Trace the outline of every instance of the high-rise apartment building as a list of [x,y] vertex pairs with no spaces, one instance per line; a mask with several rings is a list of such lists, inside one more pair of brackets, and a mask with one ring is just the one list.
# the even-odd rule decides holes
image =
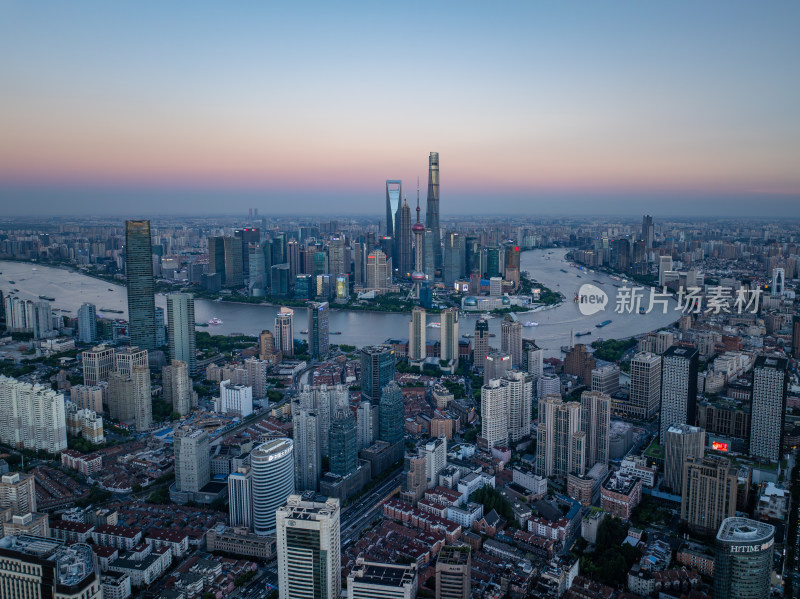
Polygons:
[[319,485],[319,481],[322,475],[322,468],[321,459],[322,455],[321,438],[322,434],[321,419],[314,409],[300,407],[299,401],[293,404],[293,438],[295,450],[295,486],[297,490],[310,491],[316,491]]
[[308,336],[309,352],[313,359],[318,360],[324,360],[329,355],[329,306],[328,302],[314,302],[309,304],[308,311],[309,318],[308,325]]
[[329,431],[330,473],[341,476],[346,476],[355,471],[358,465],[357,428],[356,420],[349,407],[339,407],[334,414]]
[[581,396],[581,431],[585,434],[586,444],[586,460],[587,468],[591,469],[597,462],[607,466],[609,461],[610,437],[609,433],[610,427],[611,399],[608,395],[595,391],[584,391]]
[[201,429],[193,428],[189,426],[176,427],[174,432],[175,486],[179,492],[193,494],[198,492],[210,479],[210,450],[208,433]]
[[130,344],[149,350],[156,348],[155,323],[155,305],[152,246],[149,220],[127,220],[126,225],[126,273]]
[[689,457],[685,461],[681,497],[681,520],[688,524],[689,528],[701,534],[714,534],[719,528],[724,519],[735,516],[738,481],[736,471],[728,459],[714,455],[708,455],[702,458]]
[[563,478],[570,474],[584,475],[586,470],[585,449],[585,434],[581,430],[581,404],[576,402],[564,402],[559,395],[549,395],[539,400],[539,422],[537,430],[537,473],[544,478],[554,476]]
[[227,480],[228,484],[229,523],[233,527],[245,527],[252,531],[252,488],[250,468],[245,465],[229,475]]
[[378,438],[379,426],[379,412],[378,405],[366,400],[362,400],[359,404],[357,410],[357,445],[359,451],[371,445]]
[[543,350],[537,346],[533,340],[526,340],[523,346],[523,369],[530,374],[534,385],[534,395],[536,392],[538,380],[543,374],[544,369],[543,356]]
[[674,425],[686,424],[694,425],[696,421],[697,389],[699,351],[695,349],[671,346],[664,353],[662,358],[660,427],[659,442],[663,445],[666,438],[667,430]]
[[294,340],[293,319],[294,313],[292,309],[285,307],[281,307],[275,319],[275,324],[274,328],[276,349],[280,351],[283,357],[290,357],[294,356]]
[[506,373],[512,369],[512,359],[511,354],[504,352],[491,352],[485,357],[484,364],[483,380],[486,382],[496,379],[502,378]]
[[549,395],[560,395],[561,391],[561,382],[559,376],[554,374],[544,374],[537,380],[537,397],[541,399]]
[[439,483],[439,475],[447,464],[447,440],[444,436],[430,441],[422,448],[422,454],[425,456],[427,489],[435,488]]
[[111,418],[127,424],[133,423],[134,417],[133,388],[133,382],[131,377],[115,370],[109,375],[108,390],[108,411]]
[[638,352],[632,359],[630,365],[630,383],[629,398],[626,405],[627,413],[630,417],[644,420],[652,417],[657,413],[660,406],[661,388],[661,376],[662,372],[661,357],[655,354],[647,352]]
[[664,449],[665,453],[663,488],[674,494],[680,494],[683,487],[684,462],[690,458],[702,459],[705,454],[705,431],[701,428],[684,424],[669,426],[665,435]]
[[6,326],[10,333],[19,332],[32,334],[34,339],[39,339],[52,336],[53,332],[52,312],[49,302],[43,301],[24,300],[13,296],[6,296],[4,300]]
[[466,546],[445,546],[439,553],[435,567],[436,577],[436,599],[471,599],[471,559],[470,548]]
[[0,374],[0,443],[19,449],[39,450],[54,454],[58,454],[67,448],[66,419],[64,397],[49,387],[20,381]]
[[403,394],[396,382],[391,381],[383,390],[379,405],[379,436],[380,440],[393,444],[402,441],[404,434],[404,425],[405,419]]
[[169,293],[167,297],[167,319],[170,359],[177,360],[187,363],[189,373],[192,377],[197,373],[196,364],[196,345],[194,299],[193,293]]
[[134,365],[132,368],[130,378],[132,382],[132,387],[134,414],[134,423],[136,430],[140,432],[145,431],[151,428],[153,424],[152,419],[152,403],[150,371],[148,366]]
[[458,310],[455,308],[447,308],[441,311],[440,332],[440,359],[448,362],[453,361],[458,365],[459,355],[459,342],[460,338],[459,333]]
[[723,520],[716,535],[716,552],[714,572],[714,599],[762,599],[770,596],[771,578],[773,566],[774,541],[776,529],[771,524],[740,517],[733,517]]
[[408,356],[410,361],[417,362],[425,360],[427,351],[426,348],[426,310],[418,306],[413,308],[411,318],[409,325],[409,343]]
[[119,373],[125,376],[131,376],[134,366],[148,366],[148,351],[132,345],[118,350],[114,355],[114,370]]
[[78,335],[80,343],[92,343],[97,340],[96,308],[94,304],[88,303],[83,303],[78,311]]
[[[148,351],[134,346],[129,346],[119,351],[114,354],[114,368],[109,377],[108,400],[110,417],[126,423],[135,424],[138,415],[142,425],[146,423],[147,410],[151,408],[151,395],[148,364]],[[134,381],[134,370],[138,373]]]
[[500,379],[490,379],[481,387],[481,436],[489,448],[504,446],[508,447],[509,437],[509,396],[508,389],[502,384]]
[[2,475],[0,479],[0,511],[9,510],[12,515],[22,515],[35,512],[37,511],[37,504],[35,484],[35,478],[32,473],[16,472],[10,472]]
[[70,393],[71,401],[77,405],[79,409],[84,409],[102,413],[104,409],[104,403],[107,399],[108,387],[108,383],[104,382],[92,387],[88,387],[83,385],[75,385],[70,388]]
[[753,371],[752,409],[750,443],[749,448],[751,456],[757,459],[770,462],[780,461],[782,436],[786,411],[788,364],[787,359],[768,356],[759,356],[756,360]]
[[380,399],[383,388],[395,379],[395,351],[389,346],[367,346],[360,349],[361,381],[361,394],[363,399],[374,402],[376,406]]
[[281,438],[268,441],[254,448],[251,454],[252,513],[254,533],[260,535],[276,534],[276,512],[295,491],[295,468],[293,450],[293,443],[290,439]]
[[108,381],[110,373],[114,368],[114,360],[115,352],[113,348],[104,345],[94,346],[91,350],[86,350],[81,353],[81,360],[83,368],[83,375],[84,385],[88,387],[93,387],[104,381]]
[[182,416],[188,415],[194,404],[194,392],[189,374],[188,366],[184,361],[173,360],[169,365],[165,365],[162,370],[162,387],[163,399],[172,405],[172,410]]
[[334,414],[339,407],[347,406],[349,402],[349,392],[346,386],[340,385],[331,386],[323,385],[313,387],[306,385],[297,396],[296,407],[309,409],[315,412],[320,422],[320,451],[323,456],[329,456],[329,438],[330,424]]
[[476,320],[473,338],[473,367],[483,370],[486,357],[490,351],[490,346],[489,344],[490,336],[488,320],[480,318]]
[[533,397],[533,387],[532,378],[529,374],[514,370],[506,372],[500,384],[505,388],[508,395],[508,423],[509,441],[514,442],[520,441],[531,434],[531,413]]
[[439,220],[439,156],[438,152],[431,152],[429,156],[429,169],[427,203],[426,220],[425,227],[430,230],[432,236],[431,243],[432,262],[435,269],[441,271],[442,267],[442,257],[441,234]]
[[522,323],[514,319],[508,314],[503,320],[501,324],[501,350],[511,356],[511,368],[522,369],[523,359],[523,350]]
[[280,599],[341,599],[341,569],[340,508],[338,498],[329,498],[325,503],[305,501],[298,495],[290,495],[283,506],[277,510],[278,587]]
[[25,534],[0,538],[0,596],[4,599],[40,598],[57,599],[104,599],[103,588],[100,581],[100,571],[96,557],[90,545],[82,543],[67,545],[64,541]]

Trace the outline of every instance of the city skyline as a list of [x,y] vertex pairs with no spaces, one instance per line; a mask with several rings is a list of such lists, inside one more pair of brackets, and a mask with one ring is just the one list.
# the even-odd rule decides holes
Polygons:
[[[764,7],[738,3],[723,6],[614,4],[547,7],[513,5],[506,12],[476,5],[456,13],[449,5],[425,6],[425,20],[414,11],[388,7],[350,8],[316,6],[311,20],[294,7],[250,6],[239,13],[205,3],[193,4],[190,20],[180,6],[144,5],[94,6],[90,19],[53,3],[44,11],[18,3],[5,3],[0,46],[13,59],[0,66],[10,93],[0,124],[6,133],[0,144],[0,198],[9,199],[7,213],[129,214],[132,199],[143,216],[151,214],[210,213],[259,207],[262,212],[320,214],[320,207],[343,214],[379,214],[385,179],[424,179],[428,151],[442,154],[444,213],[474,214],[519,212],[616,214],[634,211],[657,214],[792,214],[800,189],[797,105],[800,88],[790,56],[797,56],[800,43],[792,28],[800,8],[786,1]],[[381,36],[386,21],[408,34],[405,43],[386,45]],[[436,103],[421,93],[397,93],[404,86],[435,91]],[[388,72],[401,86],[382,84]]]

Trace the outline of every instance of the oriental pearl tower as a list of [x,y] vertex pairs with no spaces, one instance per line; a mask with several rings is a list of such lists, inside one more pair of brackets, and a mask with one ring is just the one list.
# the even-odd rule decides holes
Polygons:
[[413,284],[410,296],[418,300],[420,297],[420,290],[422,282],[426,280],[426,275],[423,271],[422,256],[423,245],[422,236],[425,230],[425,226],[420,221],[419,190],[419,185],[418,183],[417,195],[416,222],[411,228],[414,236],[415,250],[415,257],[414,270],[411,275]]

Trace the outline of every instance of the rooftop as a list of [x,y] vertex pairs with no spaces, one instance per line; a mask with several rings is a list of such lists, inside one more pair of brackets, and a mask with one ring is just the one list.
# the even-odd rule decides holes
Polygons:
[[470,551],[469,547],[444,546],[440,552],[438,558],[438,563],[445,563],[451,565],[466,565],[470,555]]
[[333,516],[339,509],[339,503],[338,499],[330,498],[325,502],[303,501],[300,495],[290,495],[287,499],[286,505],[278,509],[278,512],[284,513],[288,518],[304,520],[317,520],[319,516]]
[[363,562],[359,560],[356,566],[351,573],[357,583],[370,584],[397,587],[401,588],[407,585],[413,584],[416,574],[416,565],[387,564],[372,562]]
[[0,539],[0,550],[20,553],[56,564],[54,570],[60,585],[72,586],[77,584],[89,577],[94,575],[94,558],[91,547],[85,544],[75,544],[68,547],[61,541],[29,535],[17,535]]
[[774,536],[775,532],[775,527],[769,524],[762,522],[740,517],[733,517],[724,519],[717,535],[717,540],[722,541],[729,541],[743,543],[753,543],[771,540]]

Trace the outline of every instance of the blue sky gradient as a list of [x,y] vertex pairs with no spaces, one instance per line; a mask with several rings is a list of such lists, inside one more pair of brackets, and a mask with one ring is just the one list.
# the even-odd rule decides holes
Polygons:
[[413,196],[417,175],[425,182],[428,151],[441,153],[442,211],[511,213],[557,206],[566,213],[599,204],[612,213],[683,210],[686,205],[711,215],[729,205],[736,211],[800,216],[800,34],[800,2],[563,2],[451,3],[75,2],[0,0],[0,197],[7,213],[70,209],[82,213],[129,213],[132,198],[142,211],[216,213],[257,207],[263,213],[380,213],[385,178],[402,178],[407,195]]

